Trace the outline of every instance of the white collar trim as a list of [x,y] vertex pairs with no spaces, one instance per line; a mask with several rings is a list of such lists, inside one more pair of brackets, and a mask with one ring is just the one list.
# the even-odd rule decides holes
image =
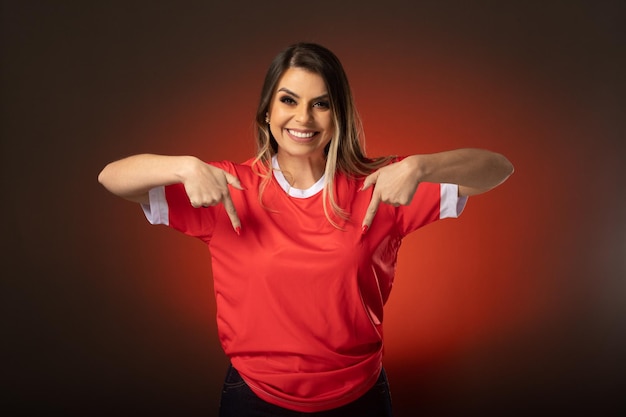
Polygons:
[[273,175],[283,190],[289,195],[296,198],[307,198],[312,196],[318,193],[323,190],[324,185],[324,181],[325,175],[323,175],[317,182],[307,189],[299,189],[292,187],[286,179],[281,170],[277,160],[277,155],[273,155],[272,160]]

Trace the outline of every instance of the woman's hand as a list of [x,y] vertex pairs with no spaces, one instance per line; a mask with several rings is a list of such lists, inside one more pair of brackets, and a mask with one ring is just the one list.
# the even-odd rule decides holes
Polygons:
[[372,186],[374,186],[373,194],[364,219],[362,225],[364,234],[370,226],[381,202],[395,206],[410,204],[420,182],[416,170],[414,157],[407,157],[401,161],[383,167],[366,177],[363,184],[362,190],[366,190]]
[[239,190],[244,190],[240,183],[239,179],[226,171],[205,163],[196,158],[191,157],[188,161],[185,167],[181,172],[182,181],[191,205],[196,208],[213,206],[222,203],[235,231],[239,234],[241,229],[241,224],[236,212],[228,187],[230,185]]

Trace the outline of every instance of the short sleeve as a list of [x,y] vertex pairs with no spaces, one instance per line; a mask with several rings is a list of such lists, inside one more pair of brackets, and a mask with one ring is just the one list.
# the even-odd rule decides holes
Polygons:
[[[149,223],[156,225],[166,225],[187,235],[198,238],[208,243],[212,237],[219,212],[224,212],[222,204],[210,207],[194,208],[191,204],[182,182],[169,185],[156,187],[149,191],[149,203],[140,205]],[[228,161],[220,162],[206,162],[234,175],[238,175],[233,163]]]
[[142,204],[141,206],[146,217],[149,222],[154,225],[160,225],[158,224],[169,226],[169,211],[165,195],[165,186],[161,186],[151,189],[149,192],[149,204]]
[[147,219],[151,224],[158,225],[166,225],[187,235],[198,238],[208,243],[212,235],[215,225],[216,212],[221,206],[194,208],[189,201],[183,185],[181,184],[170,185],[157,187],[149,191],[149,204],[142,204],[143,211]]
[[426,225],[441,219],[458,217],[464,209],[467,198],[458,196],[458,185],[454,184],[425,183],[420,183],[411,203],[406,206],[401,206],[396,209],[396,219],[398,228],[401,235],[405,235],[414,231]]
[[453,184],[444,183],[440,185],[440,219],[451,218],[456,218],[460,216],[467,202],[467,196],[459,197],[458,190],[458,185]]

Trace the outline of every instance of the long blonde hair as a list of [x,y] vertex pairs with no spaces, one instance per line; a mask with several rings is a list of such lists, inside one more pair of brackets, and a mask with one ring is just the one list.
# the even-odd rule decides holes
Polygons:
[[256,171],[265,178],[261,185],[260,196],[262,204],[262,194],[272,174],[271,159],[278,149],[278,144],[272,135],[266,120],[266,114],[280,78],[288,68],[301,68],[320,75],[324,81],[327,89],[335,128],[333,137],[325,149],[326,159],[323,195],[324,212],[330,223],[337,227],[338,223],[333,217],[346,220],[349,215],[338,204],[335,196],[334,183],[335,174],[339,172],[352,177],[365,176],[389,162],[392,157],[366,158],[364,150],[362,124],[355,106],[347,76],[339,60],[330,50],[317,44],[309,43],[298,43],[290,46],[278,54],[271,63],[264,81],[256,116],[258,150],[254,166],[261,165],[261,170]]

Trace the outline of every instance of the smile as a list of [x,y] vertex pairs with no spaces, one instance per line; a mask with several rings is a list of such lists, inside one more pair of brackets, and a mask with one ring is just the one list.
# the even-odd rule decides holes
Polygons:
[[317,132],[311,131],[304,132],[287,129],[288,133],[293,136],[297,138],[304,139],[308,139],[313,137]]

